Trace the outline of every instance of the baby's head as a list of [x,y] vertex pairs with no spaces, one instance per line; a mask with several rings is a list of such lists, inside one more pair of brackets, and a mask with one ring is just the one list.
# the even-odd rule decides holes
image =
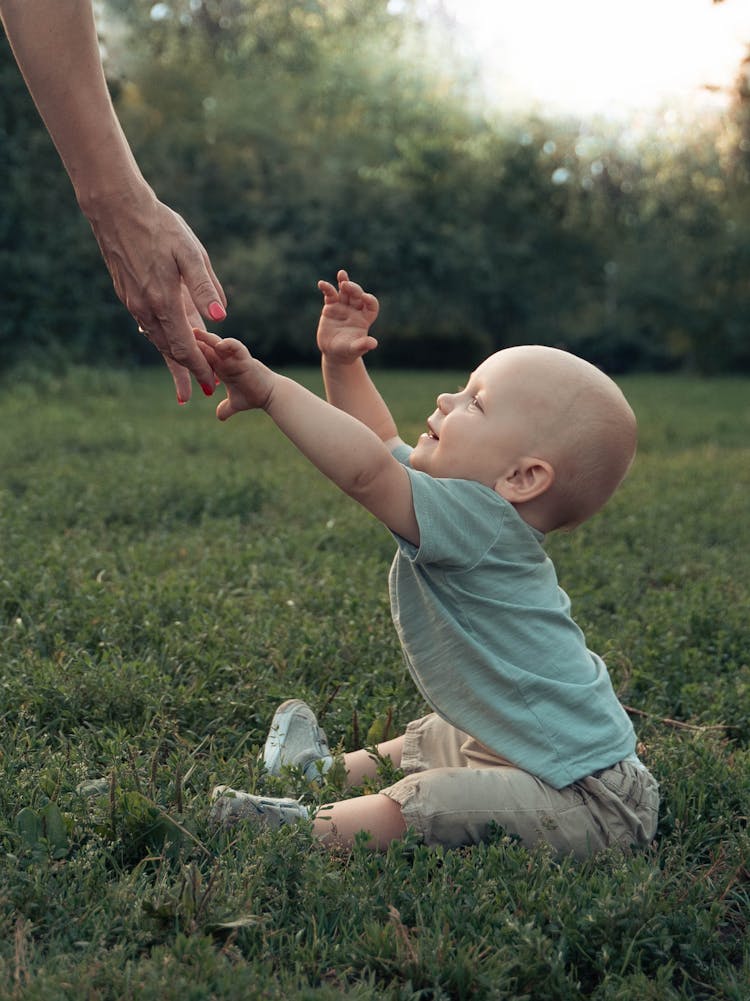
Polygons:
[[544,532],[578,526],[602,507],[622,481],[634,457],[636,446],[636,421],[629,404],[613,381],[592,365],[567,352],[543,346],[522,346],[505,349],[490,356],[473,372],[466,387],[457,392],[439,395],[436,410],[428,421],[428,433],[421,436],[411,456],[411,465],[436,477],[463,478],[481,481],[511,502],[528,523]]

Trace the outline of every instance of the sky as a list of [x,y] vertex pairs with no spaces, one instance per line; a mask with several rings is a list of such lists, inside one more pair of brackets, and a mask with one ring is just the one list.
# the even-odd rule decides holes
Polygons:
[[718,5],[709,0],[443,0],[443,6],[457,22],[455,42],[480,63],[487,101],[499,106],[525,109],[532,105],[551,113],[624,117],[636,111],[657,111],[671,105],[687,112],[726,103],[726,92],[709,93],[704,86],[730,88],[750,43],[750,0],[728,0]]

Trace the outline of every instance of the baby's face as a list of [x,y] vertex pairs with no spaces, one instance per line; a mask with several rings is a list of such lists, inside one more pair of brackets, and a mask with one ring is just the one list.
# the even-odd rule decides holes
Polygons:
[[435,477],[468,479],[480,482],[494,489],[497,483],[528,450],[531,444],[531,426],[536,422],[523,403],[526,394],[524,373],[513,360],[513,352],[501,351],[488,357],[471,375],[466,387],[454,393],[444,393],[437,397],[437,408],[427,422],[428,431],[420,436],[410,458],[410,465]]

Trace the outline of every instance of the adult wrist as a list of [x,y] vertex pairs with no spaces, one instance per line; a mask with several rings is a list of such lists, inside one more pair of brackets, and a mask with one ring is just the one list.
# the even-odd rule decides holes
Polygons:
[[92,214],[101,215],[106,212],[118,212],[127,206],[150,208],[156,200],[154,192],[143,176],[118,123],[116,121],[110,130],[93,145],[79,147],[74,156],[63,157],[81,210],[89,219]]
[[108,217],[117,217],[124,213],[140,215],[146,219],[158,199],[152,189],[141,175],[124,175],[119,182],[111,175],[104,181],[95,176],[78,179],[74,182],[74,188],[79,206],[82,212],[93,224],[104,220]]

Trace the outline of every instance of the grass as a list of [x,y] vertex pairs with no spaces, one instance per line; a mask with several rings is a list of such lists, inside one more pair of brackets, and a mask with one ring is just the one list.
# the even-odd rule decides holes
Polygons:
[[[207,822],[207,795],[216,781],[276,793],[282,784],[263,775],[257,757],[276,703],[292,695],[307,698],[320,713],[331,741],[346,750],[400,728],[424,709],[403,668],[389,617],[385,579],[393,548],[386,532],[305,464],[261,414],[219,426],[202,397],[181,410],[173,404],[166,374],[73,372],[5,386],[0,401],[0,716],[0,996],[15,999],[316,999],[595,999],[599,1001],[748,1000],[750,977],[750,749],[750,407],[748,382],[636,377],[623,381],[641,424],[641,449],[632,475],[604,513],[571,535],[550,538],[548,546],[591,646],[606,656],[620,697],[632,713],[645,759],[661,781],[663,797],[658,843],[644,855],[561,863],[497,836],[487,845],[455,852],[430,852],[411,839],[375,856],[359,844],[345,857],[318,849],[305,825],[276,834],[246,830],[217,835]],[[389,373],[378,378],[406,438],[420,431],[438,390],[451,387],[454,377]],[[106,775],[104,794],[83,798],[75,785]],[[297,373],[317,388],[316,373]]]

